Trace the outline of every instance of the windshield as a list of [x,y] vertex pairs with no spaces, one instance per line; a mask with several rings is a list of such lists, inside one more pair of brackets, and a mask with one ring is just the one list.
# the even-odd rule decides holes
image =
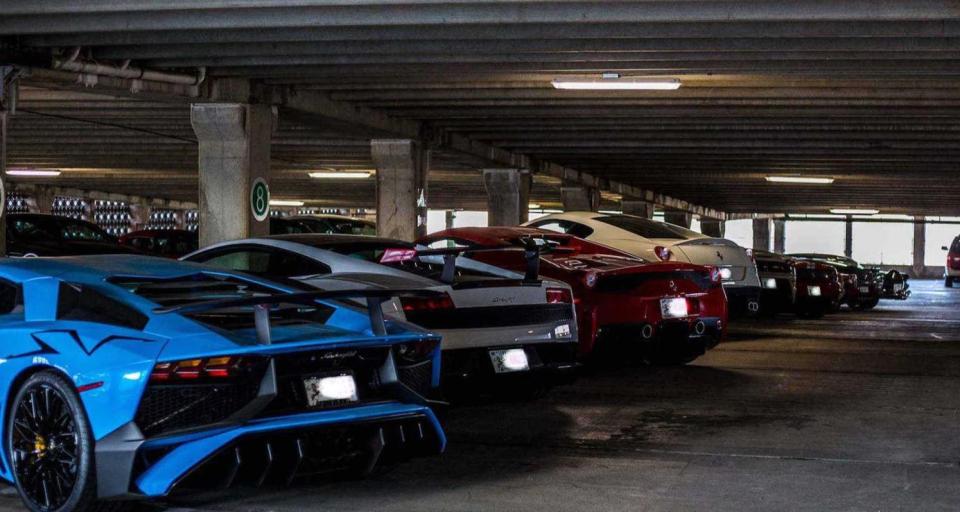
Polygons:
[[694,231],[678,226],[643,218],[624,215],[611,215],[596,218],[597,221],[622,229],[645,238],[654,239],[676,239],[681,240],[695,238],[701,238],[703,235]]
[[12,236],[19,239],[66,241],[96,241],[113,242],[114,238],[95,225],[86,222],[64,217],[48,216],[40,216],[20,217],[10,216],[7,224]]

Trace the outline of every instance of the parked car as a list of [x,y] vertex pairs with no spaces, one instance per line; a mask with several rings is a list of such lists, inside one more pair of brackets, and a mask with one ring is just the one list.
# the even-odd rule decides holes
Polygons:
[[717,269],[679,262],[662,262],[650,263],[619,250],[569,235],[525,227],[491,227],[487,228],[458,228],[437,232],[418,241],[437,249],[447,247],[479,248],[478,252],[466,252],[471,258],[522,273],[529,264],[523,251],[487,251],[482,249],[494,247],[513,247],[526,250],[533,244],[538,254],[540,275],[570,284],[574,293],[578,324],[580,358],[587,358],[598,353],[624,353],[626,349],[655,363],[678,364],[691,361],[719,343],[724,336],[727,320],[726,300]]
[[199,248],[199,237],[197,231],[170,229],[168,230],[145,230],[135,231],[120,237],[118,241],[122,245],[134,248],[144,254],[177,259]]
[[844,286],[836,267],[832,265],[811,260],[796,259],[794,263],[796,278],[796,296],[795,311],[798,316],[812,318],[818,318],[829,312],[838,310],[844,298]]
[[[393,296],[432,300],[421,291],[366,291],[297,293],[295,289],[239,273],[182,262],[138,256],[89,256],[85,257],[8,259],[0,262],[0,322],[5,348],[0,377],[5,423],[0,476],[14,485],[29,510],[72,511],[91,510],[102,501],[162,497],[176,490],[268,481],[288,482],[299,475],[336,471],[365,474],[380,464],[414,455],[437,454],[444,449],[446,439],[426,394],[436,387],[440,337],[409,324],[383,319],[378,305]],[[371,301],[365,309],[334,300],[355,297]]]
[[5,215],[7,255],[15,257],[92,255],[97,254],[139,254],[136,250],[119,244],[116,238],[106,232],[95,224],[81,220],[60,216],[41,214],[17,213]]
[[592,212],[568,212],[541,217],[524,225],[564,233],[616,248],[649,261],[679,261],[715,267],[719,269],[728,298],[731,315],[754,314],[759,310],[760,282],[755,263],[745,249],[728,239],[708,237],[700,233],[678,226],[635,216]]
[[270,221],[270,229],[271,235],[312,233],[327,234],[376,235],[376,224],[368,220],[338,215],[317,215],[310,216],[272,217]]
[[943,245],[942,249],[948,252],[946,259],[945,270],[945,274],[944,278],[946,287],[952,287],[955,282],[960,281],[960,236],[957,236],[949,247]]
[[789,254],[794,258],[815,261],[834,266],[837,270],[844,286],[844,295],[842,302],[846,304],[852,309],[860,309],[867,310],[876,307],[879,302],[881,293],[883,288],[882,275],[878,275],[875,269],[866,268],[854,260],[843,256],[810,253],[802,254]]
[[761,289],[760,311],[769,314],[775,314],[781,312],[794,312],[797,293],[797,278],[792,259],[769,251],[759,250],[753,250],[762,290]]
[[535,394],[556,383],[566,381],[576,367],[577,327],[571,288],[564,283],[548,280],[531,280],[520,274],[457,256],[456,252],[424,254],[425,247],[396,240],[368,236],[308,234],[241,240],[216,244],[189,255],[183,259],[322,289],[375,289],[397,287],[442,291],[442,298],[427,300],[405,299],[386,306],[386,313],[437,332],[443,336],[443,378],[445,387],[477,389],[513,396]]

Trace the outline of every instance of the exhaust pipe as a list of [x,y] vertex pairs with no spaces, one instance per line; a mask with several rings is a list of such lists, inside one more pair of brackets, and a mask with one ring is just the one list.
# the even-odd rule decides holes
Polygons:
[[643,338],[648,340],[652,338],[654,333],[653,325],[647,324],[641,328],[641,334]]
[[701,320],[696,323],[694,327],[694,330],[697,335],[702,335],[705,333],[706,327],[705,323]]

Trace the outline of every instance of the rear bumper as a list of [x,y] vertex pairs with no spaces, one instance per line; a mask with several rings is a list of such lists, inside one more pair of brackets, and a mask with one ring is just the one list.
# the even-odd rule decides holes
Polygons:
[[[770,312],[780,312],[792,310],[796,299],[796,282],[788,278],[779,278],[769,277],[776,280],[776,288],[770,288],[764,287],[761,289],[760,300],[761,309]],[[762,283],[767,279],[761,279]]]
[[[332,432],[359,440],[352,448],[367,448],[353,455],[360,459],[358,463],[372,465],[385,456],[406,456],[441,453],[446,447],[445,434],[432,410],[428,406],[397,403],[384,403],[373,405],[252,420],[240,424],[146,440],[131,437],[131,424],[97,443],[97,468],[111,467],[106,481],[98,481],[100,498],[151,498],[166,496],[177,486],[195,477],[204,479],[206,466],[214,469],[209,473],[219,475],[218,481],[206,483],[203,488],[231,486],[239,477],[252,473],[254,483],[259,484],[270,478],[290,479],[307,468],[306,462],[321,463],[342,456],[341,447],[310,442],[318,436],[327,436]],[[244,454],[252,450],[262,455],[258,464],[244,464]],[[310,468],[311,472],[342,469],[331,463],[328,468]]]
[[[660,321],[656,324],[623,324],[602,326],[598,338],[598,343],[609,353],[629,352],[638,355],[662,355],[697,356],[716,346],[721,341],[724,327],[721,319],[717,317],[701,317],[693,319]],[[645,336],[645,331],[650,336]]]
[[728,309],[731,317],[746,316],[751,316],[756,314],[759,309],[761,290],[760,286],[749,286],[739,287],[729,286],[724,288],[728,302]]
[[[577,361],[578,342],[555,342],[528,344],[516,344],[478,348],[443,350],[441,367],[443,387],[460,385],[489,383],[496,384],[561,384],[571,382],[579,365]],[[528,357],[529,370],[504,373],[495,373],[489,351],[522,347]]]

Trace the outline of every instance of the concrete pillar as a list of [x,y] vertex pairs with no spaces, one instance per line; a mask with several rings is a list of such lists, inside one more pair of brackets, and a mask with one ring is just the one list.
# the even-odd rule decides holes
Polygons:
[[781,254],[785,254],[785,239],[786,235],[785,228],[785,219],[773,219],[774,231],[773,242],[774,252]]
[[0,256],[6,255],[6,251],[5,222],[4,218],[6,213],[6,189],[4,180],[6,175],[7,155],[8,122],[16,107],[17,89],[17,82],[14,76],[15,71],[12,66],[0,66]]
[[693,216],[691,213],[678,211],[667,211],[664,215],[664,221],[668,223],[684,227],[689,229],[692,224]]
[[44,186],[40,186],[35,188],[33,195],[37,210],[37,213],[46,214],[51,214],[53,205],[56,195],[49,187]]
[[269,234],[269,178],[272,123],[272,114],[270,106],[233,103],[191,105],[191,123],[198,140],[199,154],[199,234],[201,247],[223,241]]
[[417,141],[410,139],[376,139],[371,141],[371,156],[377,171],[376,181],[377,189],[377,231],[379,236],[410,241],[426,235],[427,221],[427,175],[430,163],[430,155]]
[[623,214],[632,215],[649,219],[653,218],[655,210],[655,204],[645,201],[639,200],[621,199],[621,210]]
[[848,258],[852,258],[853,232],[853,221],[851,216],[847,216],[845,223],[845,244],[844,255]]
[[771,247],[771,223],[770,219],[753,219],[753,249],[770,251]]
[[487,196],[488,214],[488,226],[515,226],[527,221],[529,212],[529,196],[531,184],[531,176],[528,171],[519,169],[484,169],[482,172],[484,184]]
[[919,216],[915,218],[914,226],[913,249],[913,261],[912,272],[914,277],[922,277],[925,273],[925,217]]
[[447,210],[445,213],[445,229],[450,229],[454,228],[455,220],[455,210]]
[[561,186],[561,199],[564,211],[598,211],[600,203],[600,196],[599,189],[593,187],[577,186]]
[[716,238],[723,238],[725,235],[725,221],[716,219],[701,218],[701,232],[705,235]]

